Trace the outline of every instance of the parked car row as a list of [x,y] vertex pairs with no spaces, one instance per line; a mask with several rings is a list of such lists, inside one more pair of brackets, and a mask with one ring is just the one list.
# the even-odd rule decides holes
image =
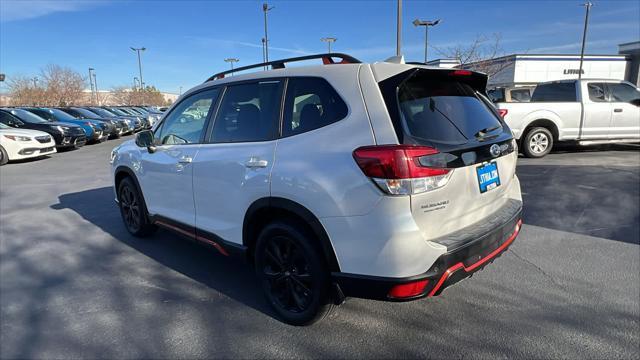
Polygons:
[[162,113],[154,108],[133,106],[125,107],[95,107],[14,107],[0,108],[0,165],[4,165],[9,161],[43,156],[53,153],[61,149],[70,149],[82,147],[87,143],[99,143],[108,139],[118,138],[124,135],[129,135],[141,130],[150,129],[161,117]]

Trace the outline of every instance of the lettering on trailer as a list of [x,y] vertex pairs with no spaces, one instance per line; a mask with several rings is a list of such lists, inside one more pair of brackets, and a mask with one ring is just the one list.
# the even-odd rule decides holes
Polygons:
[[576,75],[580,73],[582,74],[586,73],[584,71],[584,69],[564,69],[563,72],[563,74],[567,75],[570,74],[576,74]]

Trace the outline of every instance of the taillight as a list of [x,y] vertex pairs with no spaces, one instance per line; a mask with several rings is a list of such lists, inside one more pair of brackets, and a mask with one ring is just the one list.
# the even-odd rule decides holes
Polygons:
[[508,113],[508,109],[498,109],[498,112],[501,118],[504,118]]
[[373,180],[382,191],[391,195],[408,195],[421,193],[437,189],[447,184],[452,173],[451,169],[427,166],[434,163],[438,163],[439,155],[438,151],[434,148],[423,146],[399,145],[362,146],[352,153],[356,162],[365,175]]

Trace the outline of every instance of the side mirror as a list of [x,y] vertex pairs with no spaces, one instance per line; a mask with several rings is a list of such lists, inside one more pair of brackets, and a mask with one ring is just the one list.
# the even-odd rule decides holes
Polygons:
[[137,146],[142,147],[146,147],[149,153],[151,153],[155,152],[156,148],[154,144],[154,135],[152,131],[148,130],[144,130],[136,134],[135,142]]

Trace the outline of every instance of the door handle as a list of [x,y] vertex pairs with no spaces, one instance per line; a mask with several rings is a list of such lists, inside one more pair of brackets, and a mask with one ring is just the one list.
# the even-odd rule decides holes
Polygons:
[[249,168],[263,168],[267,167],[269,161],[261,159],[258,157],[252,157],[247,161],[245,162],[245,166]]
[[179,158],[178,162],[182,164],[188,164],[192,162],[193,160],[193,158],[185,155]]
[[624,110],[620,108],[616,108],[615,110],[614,108],[614,112],[619,113],[623,111]]

